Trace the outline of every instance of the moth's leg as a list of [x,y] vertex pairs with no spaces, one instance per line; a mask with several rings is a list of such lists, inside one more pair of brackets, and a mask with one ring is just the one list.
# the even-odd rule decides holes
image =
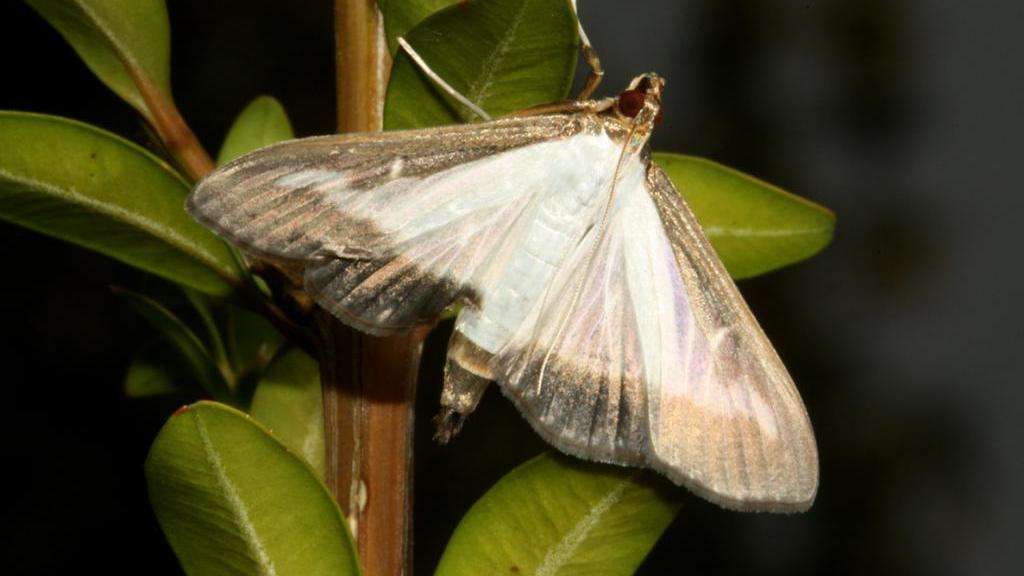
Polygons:
[[585,61],[590,68],[590,73],[583,87],[577,96],[575,100],[586,100],[596,91],[602,80],[604,75],[604,71],[599,58],[583,28],[579,15],[577,5],[577,0],[572,0],[572,8],[577,21],[578,34],[581,42],[581,53]]
[[465,106],[472,112],[483,120],[488,121],[492,120],[491,116],[474,103],[451,86],[432,70],[429,66],[422,58],[403,37],[398,37],[397,40],[401,48],[404,49],[417,66],[440,88],[452,97]]

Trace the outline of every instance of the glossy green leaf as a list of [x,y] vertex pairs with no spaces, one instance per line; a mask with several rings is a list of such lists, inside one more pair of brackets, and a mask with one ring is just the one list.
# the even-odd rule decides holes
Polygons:
[[459,0],[377,0],[383,17],[389,50],[394,54],[398,46],[396,39],[400,36],[406,36],[415,26],[434,13],[459,2]]
[[831,242],[835,225],[835,216],[830,210],[811,201],[789,193],[755,178],[708,160],[671,153],[654,153],[654,160],[662,167],[693,210],[709,239],[731,275],[738,279],[752,277],[812,257]]
[[294,138],[293,130],[284,108],[275,98],[268,96],[260,96],[253,100],[239,115],[231,126],[217,157],[217,164],[221,165],[241,155],[267,145]]
[[92,249],[139,268],[206,293],[221,295],[231,292],[233,283],[241,283],[241,273],[227,245],[188,216],[183,207],[190,188],[172,168],[141,148],[114,135],[85,124],[53,116],[14,112],[0,112],[0,218]]
[[681,492],[652,474],[617,467],[587,463],[559,455],[545,454],[518,467],[500,480],[464,516],[448,544],[437,571],[438,576],[453,576],[487,574],[514,574],[602,576],[632,575],[678,511]]
[[302,350],[292,349],[275,359],[257,386],[250,410],[251,415],[265,425],[277,439],[297,453],[303,456],[320,477],[324,475],[325,467],[324,425],[322,395],[320,383],[319,366],[316,361]]
[[163,337],[143,347],[132,360],[124,380],[124,390],[127,397],[134,398],[143,398],[155,396],[183,394],[197,395],[199,390],[195,382],[195,378],[184,359],[174,346]]
[[166,98],[170,98],[170,30],[165,0],[24,0],[51,24],[69,43],[91,70],[118,95],[148,118],[152,118],[143,91],[158,90]]
[[206,346],[194,332],[172,312],[151,298],[117,287],[114,292],[124,299],[158,331],[179,353],[198,382],[213,398],[227,402],[231,397],[227,381],[224,376],[218,369]]
[[151,447],[145,466],[151,503],[161,526],[187,575],[243,576],[258,575],[295,576],[345,576],[359,573],[355,550],[343,516],[327,490],[308,465],[244,413],[216,403],[201,402],[180,410],[168,420]]
[[[536,105],[564,100],[570,90],[577,59],[578,41],[574,16],[567,0],[488,0],[456,4],[429,17],[408,33],[406,39],[435,72],[458,91],[493,116],[499,116]],[[477,119],[468,109],[442,94],[402,50],[395,57],[386,99],[384,124],[386,129],[416,128],[463,122]]]

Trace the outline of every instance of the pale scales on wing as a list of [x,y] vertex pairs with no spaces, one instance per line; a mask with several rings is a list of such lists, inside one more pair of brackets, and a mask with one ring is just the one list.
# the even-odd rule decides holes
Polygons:
[[431,321],[454,300],[465,302],[451,341],[442,403],[447,412],[446,435],[474,408],[487,383],[494,379],[544,438],[564,451],[595,460],[652,467],[714,502],[742,510],[801,510],[810,505],[817,488],[817,454],[809,421],[794,385],[682,200],[663,173],[649,162],[646,146],[660,103],[661,79],[645,74],[619,100],[576,103],[571,111],[418,131],[313,138],[278,144],[237,159],[202,182],[189,201],[190,212],[219,233],[258,256],[293,262],[304,268],[306,288],[318,303],[355,328],[384,335]]

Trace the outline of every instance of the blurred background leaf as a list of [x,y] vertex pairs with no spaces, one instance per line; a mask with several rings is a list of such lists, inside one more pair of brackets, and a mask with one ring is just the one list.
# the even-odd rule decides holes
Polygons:
[[704,231],[731,275],[737,279],[749,278],[809,258],[823,249],[832,240],[836,216],[827,208],[735,170],[708,160],[672,153],[656,152],[653,156],[655,162],[663,168],[696,215]]
[[189,187],[172,168],[141,148],[114,135],[82,123],[53,116],[16,112],[0,112],[0,218],[85,247],[205,293],[220,295],[229,293],[242,275],[227,245],[188,216],[183,207]]
[[[460,3],[433,14],[409,32],[406,39],[433,71],[458,91],[494,117],[532,106],[565,99],[571,86],[577,60],[578,42],[575,20],[567,0],[490,0],[483,2]],[[386,98],[384,124],[386,130],[424,127],[479,120],[463,106],[442,95],[403,50],[396,54]]]
[[232,402],[232,392],[229,383],[230,379],[217,365],[216,361],[203,341],[176,315],[161,304],[150,298],[122,288],[115,288],[114,291],[136,310],[141,315],[177,350],[194,377],[211,397],[223,402]]
[[217,164],[221,165],[245,153],[273,143],[294,138],[293,130],[284,108],[278,100],[269,96],[258,96],[236,118],[223,142],[217,158]]
[[232,305],[227,305],[225,314],[224,330],[228,353],[234,372],[242,378],[259,373],[270,363],[284,342],[284,338],[265,317],[249,310]]
[[258,384],[251,404],[250,413],[270,430],[275,437],[308,462],[321,479],[325,474],[325,454],[322,394],[320,383],[319,364],[311,357],[300,349],[291,349],[276,358]]
[[201,402],[182,409],[168,420],[152,445],[145,467],[151,503],[160,523],[185,572],[191,576],[273,574],[279,576],[330,576],[359,574],[356,553],[343,516],[326,489],[311,468],[244,413],[214,402]]
[[163,336],[146,344],[133,358],[124,379],[124,393],[130,398],[145,398],[154,396],[185,395],[197,396],[203,392],[196,382],[196,378],[188,366],[188,363],[174,345]]
[[170,28],[164,0],[25,0],[63,36],[91,70],[111,89],[152,122],[153,114],[140,87],[158,90],[166,99],[170,99]]
[[460,522],[445,551],[437,571],[438,576],[454,576],[488,574],[526,574],[598,576],[632,575],[678,511],[683,492],[651,474],[619,467],[587,463],[567,457],[548,453],[534,458],[510,472],[477,501]]
[[233,370],[228,357],[224,340],[214,309],[216,303],[204,294],[184,287],[183,292],[186,299],[195,311],[205,334],[203,341],[210,356],[219,371],[224,377],[230,390],[234,391],[236,382]]

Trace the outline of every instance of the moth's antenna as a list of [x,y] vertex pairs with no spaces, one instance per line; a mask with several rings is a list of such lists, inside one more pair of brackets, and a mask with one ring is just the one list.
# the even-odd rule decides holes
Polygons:
[[571,4],[577,23],[578,34],[581,42],[581,52],[585,61],[591,69],[590,73],[583,87],[577,96],[575,100],[586,100],[594,93],[600,84],[604,75],[604,71],[599,58],[582,26],[578,11],[577,0],[571,0]]
[[439,87],[452,97],[465,106],[476,115],[485,121],[491,121],[492,119],[486,112],[452,87],[433,71],[420,56],[403,37],[398,37],[397,41],[410,57],[428,77]]

